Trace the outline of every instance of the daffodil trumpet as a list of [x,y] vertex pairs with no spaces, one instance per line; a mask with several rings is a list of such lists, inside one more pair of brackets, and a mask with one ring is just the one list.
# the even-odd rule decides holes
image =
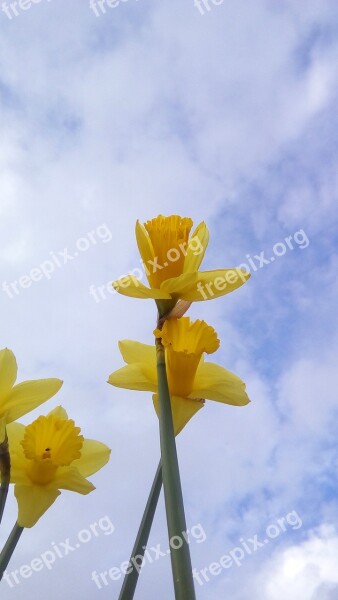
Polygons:
[[126,573],[118,600],[133,600],[139,576],[141,565],[136,568],[135,564],[140,565],[139,560],[143,559],[158,502],[159,497],[162,486],[162,471],[161,462],[160,460],[155,476],[141,522],[134,545],[129,563],[130,565]]

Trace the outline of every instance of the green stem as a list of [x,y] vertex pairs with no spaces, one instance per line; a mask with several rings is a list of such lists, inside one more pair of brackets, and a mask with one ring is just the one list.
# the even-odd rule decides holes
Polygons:
[[156,339],[159,406],[160,435],[161,449],[162,471],[168,530],[171,556],[172,568],[176,600],[195,600],[195,595],[189,546],[187,541],[183,534],[187,532],[180,478],[173,423],[169,390],[167,379],[164,348],[160,339]]
[[0,498],[0,523],[1,523],[6,502],[7,498],[8,491],[10,479],[10,456],[9,452],[8,443],[7,432],[4,441],[0,445],[0,467],[1,475]]
[[132,600],[134,596],[135,591],[138,580],[140,569],[142,565],[144,555],[153,521],[162,485],[162,474],[161,461],[158,466],[146,506],[135,542],[132,552],[130,562],[133,565],[132,570],[127,572],[124,579],[123,584],[118,600]]
[[23,529],[16,523],[13,528],[11,533],[0,555],[0,580],[1,580],[10,560],[18,542],[22,533]]

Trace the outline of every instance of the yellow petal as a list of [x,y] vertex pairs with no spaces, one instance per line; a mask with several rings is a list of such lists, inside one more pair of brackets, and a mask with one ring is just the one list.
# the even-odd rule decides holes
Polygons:
[[25,431],[25,426],[20,423],[15,422],[8,424],[7,429],[8,441],[11,455],[13,453],[18,453],[23,455],[23,448],[20,442],[24,439]]
[[181,290],[179,294],[181,299],[189,301],[201,301],[216,298],[229,293],[240,287],[247,281],[251,274],[241,269],[235,268],[237,269],[227,269],[202,272],[197,272],[195,281],[193,281],[191,286]]
[[[184,398],[175,396],[171,396],[171,403],[173,419],[174,429],[175,435],[178,435],[191,418],[202,408],[204,404],[202,401],[194,400],[188,398]],[[154,393],[153,397],[153,401],[156,413],[159,415],[159,410],[158,395]]]
[[133,390],[147,391],[151,391],[153,392],[157,390],[156,367],[150,366],[146,364],[135,363],[126,366],[114,372],[109,376],[108,383],[117,387]]
[[15,357],[12,351],[6,348],[0,351],[0,399],[4,399],[8,395],[14,384],[16,380],[17,374],[17,365]]
[[61,493],[56,489],[51,489],[44,486],[39,486],[35,485],[27,486],[15,485],[14,491],[18,504],[18,515],[17,522],[19,526],[29,528],[35,525],[39,519],[48,509],[54,502]]
[[7,414],[7,421],[8,423],[13,421],[34,409],[57,393],[61,387],[63,382],[61,380],[54,378],[49,379],[33,380],[23,382],[15,386],[7,398],[5,403],[3,406],[2,411]]
[[95,473],[103,467],[109,460],[111,452],[110,448],[104,444],[95,440],[85,439],[81,451],[81,457],[73,462],[72,466],[76,467],[79,472],[82,476],[87,477]]
[[195,378],[192,391],[189,397],[194,397],[208,399],[232,405],[243,406],[250,402],[245,390],[245,384],[241,379],[231,372],[216,364],[208,362],[204,362],[199,365]]
[[180,298],[184,298],[182,294],[196,288],[197,280],[197,272],[189,273],[183,273],[182,275],[168,279],[161,284],[161,290],[163,290],[169,294],[179,296]]
[[25,431],[25,427],[21,424],[13,423],[7,427],[11,465],[10,476],[10,482],[13,483],[28,486],[32,484],[32,483],[27,474],[29,464],[25,456],[21,442],[23,439]]
[[131,340],[120,340],[119,343],[119,348],[123,358],[125,362],[129,364],[134,363],[154,363],[156,368],[156,350],[154,345],[150,345]]
[[163,290],[154,288],[149,288],[143,285],[135,276],[131,275],[127,275],[120,279],[113,282],[112,285],[116,291],[123,295],[131,297],[141,298],[146,299],[146,298],[159,299],[171,299],[170,294]]
[[7,431],[11,462],[10,482],[29,487],[33,483],[27,475],[27,471],[29,467],[29,462],[25,456],[23,447],[21,443],[24,438],[26,429],[23,424],[15,422],[16,423],[10,423],[7,427]]
[[187,251],[185,259],[183,272],[193,272],[198,271],[204,256],[209,240],[209,232],[207,227],[205,223],[201,222],[196,229],[189,240]]
[[24,486],[31,486],[33,481],[28,477],[27,472],[29,467],[28,462],[24,455],[16,454],[10,454],[11,460],[10,483],[18,484]]
[[155,257],[154,250],[149,236],[143,224],[137,221],[135,229],[136,238],[139,251],[142,259],[146,266],[149,264],[149,261],[153,261]]
[[46,486],[49,489],[63,489],[76,492],[81,494],[86,495],[95,489],[95,486],[84,477],[80,473],[73,465],[69,467],[59,467],[55,476],[52,482]]
[[65,420],[68,420],[68,415],[65,409],[61,406],[58,406],[49,412],[47,416],[53,415],[57,418]]

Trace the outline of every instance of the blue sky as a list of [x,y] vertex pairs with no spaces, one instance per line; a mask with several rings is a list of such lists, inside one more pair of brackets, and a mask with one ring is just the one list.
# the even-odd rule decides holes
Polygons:
[[[89,437],[101,439],[113,449],[110,464],[92,479],[98,490],[86,498],[65,492],[32,531],[25,531],[9,570],[18,569],[66,538],[76,540],[79,531],[107,515],[114,525],[114,533],[101,535],[12,588],[3,581],[2,597],[28,600],[45,595],[54,600],[61,596],[118,598],[119,582],[113,581],[99,589],[90,577],[127,561],[159,456],[157,420],[149,394],[117,390],[106,384],[109,373],[123,365],[116,344],[123,337],[151,343],[155,314],[154,304],[107,293],[98,303],[89,292],[140,265],[134,234],[135,221],[175,213],[207,222],[211,235],[204,268],[235,266],[259,254],[276,259],[253,272],[250,281],[235,293],[218,300],[192,305],[190,314],[215,326],[222,343],[214,359],[245,380],[252,403],[239,409],[209,401],[177,439],[188,525],[203,525],[206,541],[191,544],[192,561],[198,572],[255,535],[262,539],[268,527],[295,511],[302,524],[288,529],[236,564],[196,586],[197,600],[231,597],[235,600],[336,600],[338,595],[337,556],[337,374],[338,326],[336,315],[337,281],[337,6],[333,0],[262,0],[256,3],[227,0],[201,15],[192,0],[164,2],[128,0],[96,18],[87,1],[41,1],[9,18],[0,6],[0,96],[1,118],[0,163],[0,263],[1,347],[10,347],[18,357],[19,379],[57,376],[65,382],[59,394],[45,405],[45,413],[61,402]],[[163,558],[145,567],[135,599],[173,598],[169,559]],[[73,258],[46,277],[10,296],[3,288],[54,256],[60,257],[66,247]],[[162,496],[150,543],[167,545]],[[11,495],[3,539],[16,517],[16,502]],[[292,235],[293,247],[277,258],[272,248]],[[77,242],[94,230],[96,242],[75,254]],[[42,409],[24,419],[29,423]]]

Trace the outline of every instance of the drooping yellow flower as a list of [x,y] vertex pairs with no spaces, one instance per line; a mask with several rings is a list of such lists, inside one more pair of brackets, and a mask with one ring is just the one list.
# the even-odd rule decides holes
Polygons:
[[[165,349],[167,372],[174,424],[175,433],[178,434],[194,414],[202,408],[205,399],[213,400],[227,404],[243,406],[249,402],[244,383],[240,378],[219,365],[209,362],[204,362],[203,353],[211,354],[219,348],[219,342],[215,330],[200,319],[192,323],[188,317],[183,317],[179,319],[170,319],[165,321],[162,330],[156,329],[154,333],[157,338],[161,338]],[[129,340],[125,340],[118,343],[123,358],[127,365],[111,374],[108,381],[114,386],[129,389],[154,392],[153,400],[157,414],[158,411],[156,352],[155,347]]]
[[14,386],[17,376],[17,365],[15,357],[11,350],[5,348],[0,351],[0,443],[4,441],[6,424],[10,423],[14,421],[34,409],[57,393],[63,382],[59,379],[53,378],[24,381]]
[[32,527],[52,504],[60,494],[60,489],[70,490],[86,495],[96,488],[86,478],[101,469],[109,460],[110,450],[105,444],[94,440],[84,439],[74,421],[69,419],[65,410],[60,405],[46,416],[41,416],[30,425],[26,426],[19,423],[11,423],[7,429],[11,462],[11,483],[15,484],[14,492],[18,503],[18,525],[22,527]]
[[209,232],[204,222],[200,223],[192,235],[190,233],[193,223],[190,218],[183,218],[177,215],[166,217],[160,215],[142,225],[138,220],[136,226],[136,239],[150,287],[143,285],[138,278],[131,274],[113,282],[113,286],[119,293],[129,296],[140,298],[152,298],[158,301],[166,301],[169,311],[179,299],[189,302],[206,300],[218,297],[233,291],[245,283],[250,276],[245,270],[236,268],[216,270],[202,272],[198,270],[202,262],[209,238]]

